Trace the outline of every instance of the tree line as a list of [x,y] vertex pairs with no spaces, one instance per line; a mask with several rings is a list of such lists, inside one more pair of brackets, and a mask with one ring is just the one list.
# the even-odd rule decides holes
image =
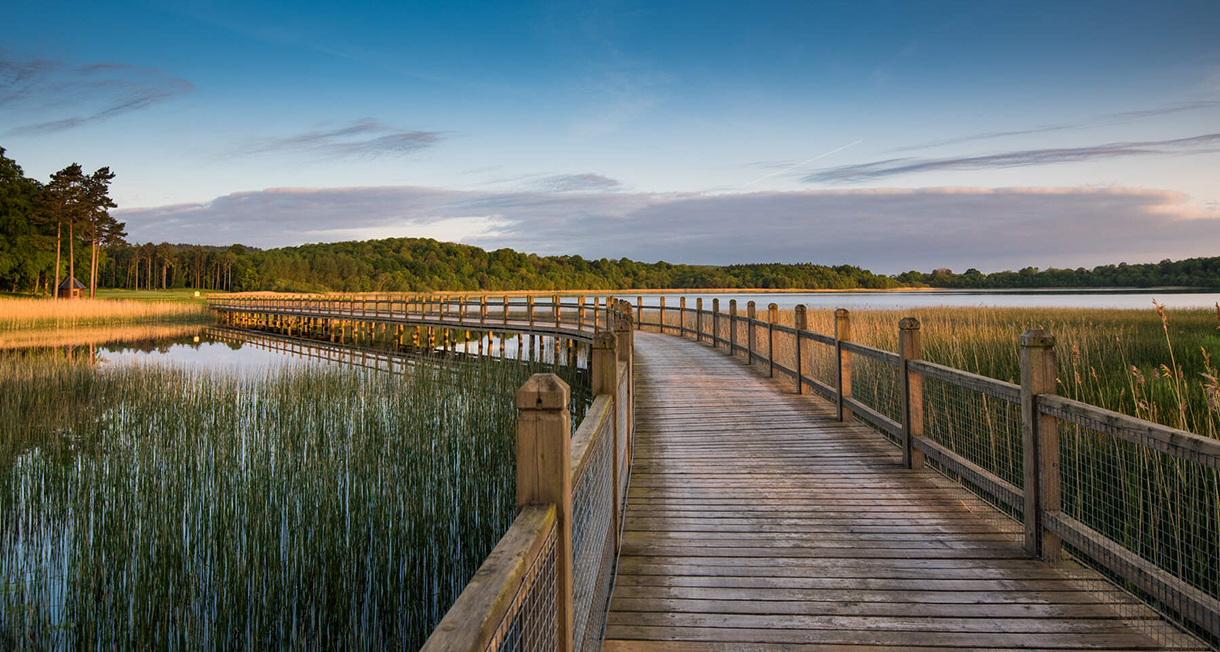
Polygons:
[[782,264],[749,264],[720,266],[638,262],[628,259],[586,259],[579,256],[540,256],[507,249],[491,250],[415,237],[317,244],[262,250],[237,244],[226,247],[167,243],[127,243],[124,224],[108,214],[116,206],[108,192],[115,174],[105,167],[87,174],[75,163],[52,175],[46,183],[24,177],[23,170],[0,149],[0,288],[37,294],[52,293],[64,273],[73,278],[78,268],[88,268],[90,296],[100,287],[139,289],[176,288],[321,292],[396,292],[541,290],[712,289],[885,289],[908,287],[983,289],[1080,287],[1151,287],[1155,286],[1220,287],[1220,257],[1130,265],[1123,263],[1092,268],[1005,271],[987,274],[973,268],[959,274],[947,269],[884,276],[852,265]]
[[116,220],[108,211],[116,205],[109,195],[109,186],[116,175],[106,166],[87,175],[79,164],[73,163],[52,175],[46,183],[25,177],[23,170],[15,161],[4,156],[5,150],[0,147],[0,281],[9,285],[14,293],[26,282],[33,293],[56,293],[66,263],[68,279],[76,278],[77,264],[87,265],[89,270],[89,295],[94,297],[99,281],[99,271],[107,248],[125,242],[125,224]]

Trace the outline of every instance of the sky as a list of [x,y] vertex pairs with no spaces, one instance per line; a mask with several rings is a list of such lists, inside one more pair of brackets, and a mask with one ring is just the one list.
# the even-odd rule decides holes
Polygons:
[[73,162],[117,172],[112,190],[131,240],[270,247],[378,237],[423,237],[531,252],[688,263],[805,262],[858,265],[880,272],[1085,266],[1220,254],[1220,1],[932,2],[665,3],[641,2],[520,3],[25,2],[8,8],[0,48],[0,147],[39,180]]

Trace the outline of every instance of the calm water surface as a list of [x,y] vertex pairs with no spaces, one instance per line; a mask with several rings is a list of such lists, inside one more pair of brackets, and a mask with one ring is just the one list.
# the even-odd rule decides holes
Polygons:
[[[823,292],[801,293],[693,293],[657,295],[643,295],[643,305],[658,306],[661,296],[665,296],[667,307],[678,305],[678,297],[687,296],[687,306],[694,308],[695,298],[704,298],[704,309],[710,309],[712,300],[720,299],[722,312],[726,310],[729,300],[737,300],[740,309],[751,300],[761,307],[773,302],[783,309],[803,304],[812,309],[899,309],[947,306],[952,307],[1034,307],[1151,309],[1153,299],[1171,308],[1213,308],[1220,299],[1220,293],[1212,291],[1194,291],[1175,289],[1131,290],[1102,290],[1092,291],[1074,289],[1059,291],[981,291],[947,290],[904,292]],[[627,295],[628,299],[635,303],[635,295]]]

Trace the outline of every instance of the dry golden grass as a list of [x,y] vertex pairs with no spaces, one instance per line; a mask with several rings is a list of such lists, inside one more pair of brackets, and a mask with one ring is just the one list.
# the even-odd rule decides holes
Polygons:
[[0,331],[34,328],[66,328],[113,323],[161,322],[170,321],[199,321],[205,319],[207,315],[205,306],[197,303],[181,303],[78,299],[72,300],[20,299],[0,299]]

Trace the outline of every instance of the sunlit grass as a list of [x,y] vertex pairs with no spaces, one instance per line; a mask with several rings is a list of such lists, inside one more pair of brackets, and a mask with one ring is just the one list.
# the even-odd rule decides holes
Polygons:
[[181,321],[201,322],[211,319],[204,304],[197,302],[188,303],[77,299],[67,300],[4,298],[0,300],[0,331],[34,328],[68,328],[106,324]]

